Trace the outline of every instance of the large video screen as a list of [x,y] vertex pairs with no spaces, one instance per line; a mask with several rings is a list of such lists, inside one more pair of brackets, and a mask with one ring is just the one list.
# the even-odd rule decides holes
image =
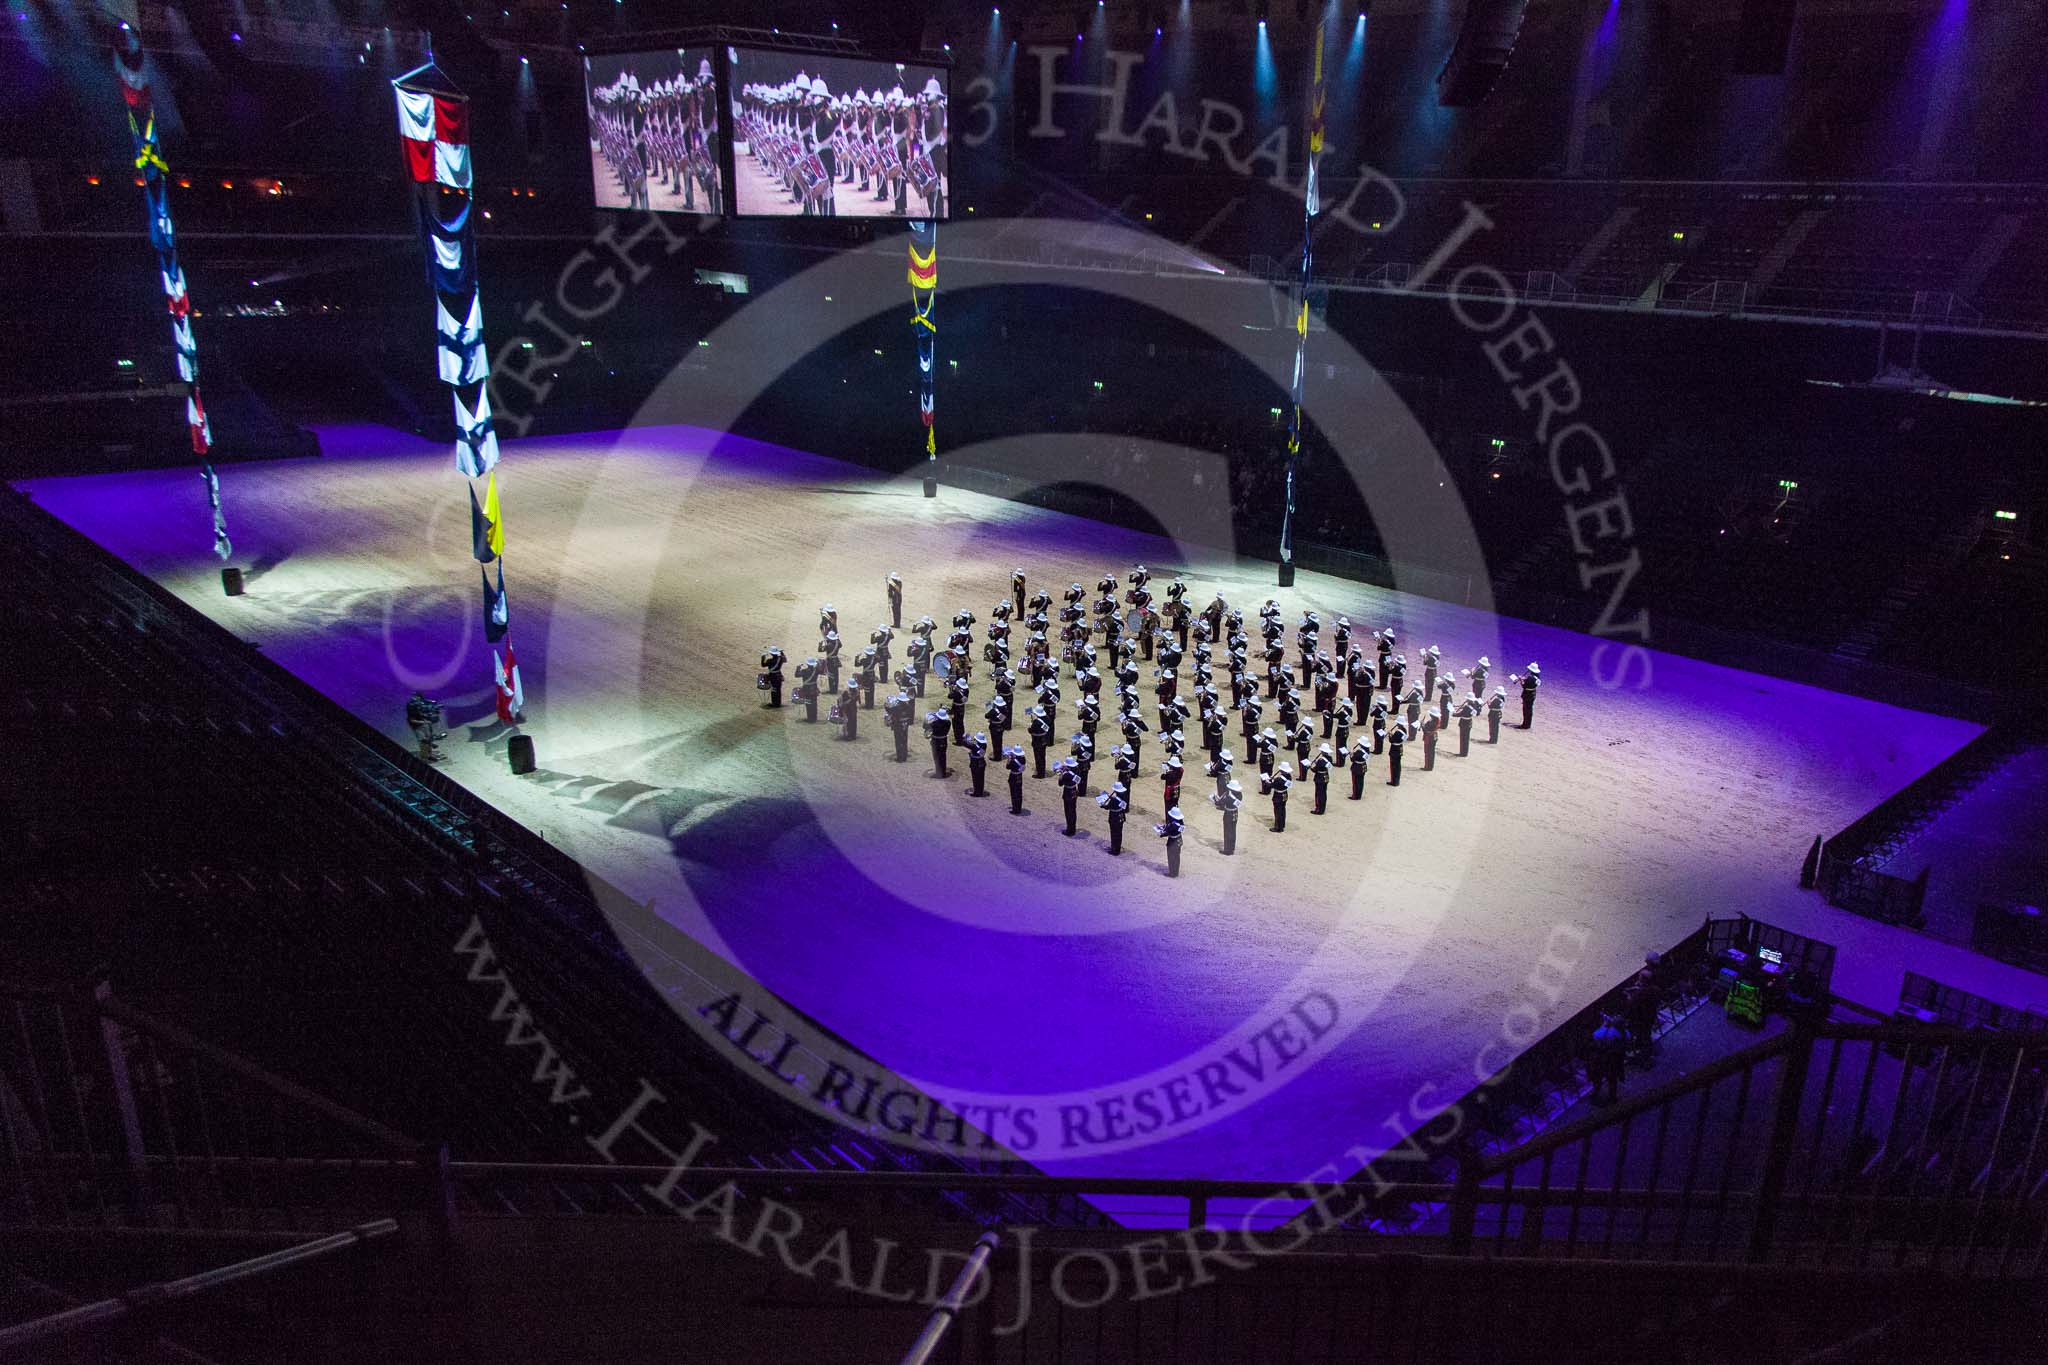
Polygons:
[[729,47],[729,121],[733,131],[733,210],[741,216],[825,216],[945,219],[950,207],[947,73],[944,68],[835,56]]
[[584,60],[592,178],[597,207],[708,214],[724,212],[719,119],[711,48],[672,48],[646,52],[587,56]]

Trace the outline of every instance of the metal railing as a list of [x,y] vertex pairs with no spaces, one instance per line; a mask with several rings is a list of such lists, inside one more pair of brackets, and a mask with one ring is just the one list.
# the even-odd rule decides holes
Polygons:
[[[418,1143],[174,1026],[123,1005],[102,988],[94,993],[0,985],[0,1221],[29,1227],[194,1229],[289,1234],[355,1221],[353,1214],[388,1206],[385,1189],[370,1187],[368,1163],[416,1166]],[[308,1151],[328,1158],[317,1164],[293,1164]]]
[[215,1292],[392,1238],[398,1231],[397,1221],[385,1217],[226,1266],[173,1280],[136,1287],[123,1293],[0,1330],[0,1359],[28,1359],[30,1350],[46,1351],[63,1342],[111,1329],[144,1313],[158,1317],[174,1307]]
[[1450,1245],[1461,1254],[1618,1258],[1670,1262],[1762,1262],[1834,1268],[1931,1270],[1963,1275],[2039,1275],[2048,1241],[2048,1149],[2043,1143],[2048,1094],[2048,1038],[1967,1030],[1829,1023],[1800,1024],[1687,1075],[1637,1094],[1498,1156],[1465,1162],[1452,1201]]
[[996,1233],[984,1233],[977,1241],[945,1295],[939,1300],[912,1346],[902,1359],[901,1365],[928,1365],[954,1321],[966,1304],[978,1278],[985,1274],[987,1264],[999,1241]]

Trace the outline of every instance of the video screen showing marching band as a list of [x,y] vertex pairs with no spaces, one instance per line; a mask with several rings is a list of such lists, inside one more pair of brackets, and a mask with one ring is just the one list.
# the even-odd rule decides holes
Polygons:
[[736,211],[741,216],[865,216],[944,220],[949,207],[947,74],[942,68],[811,54],[729,48]]
[[711,48],[588,56],[584,61],[594,198],[598,207],[720,215],[724,209],[720,163],[718,110]]

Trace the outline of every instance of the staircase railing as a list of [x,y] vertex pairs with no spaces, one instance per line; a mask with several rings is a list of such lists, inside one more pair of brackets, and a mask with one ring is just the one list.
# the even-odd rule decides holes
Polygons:
[[1683,1262],[1760,1262],[1867,1269],[1921,1269],[1968,1275],[2040,1274],[2048,1223],[2048,1150],[2042,1130],[2048,1107],[2048,1035],[1823,1022],[1793,1028],[1493,1158],[1469,1158],[1460,1168],[1449,1224],[1452,1250],[1474,1255],[1553,1255]]
[[[0,983],[0,1222],[32,1227],[193,1229],[287,1234],[350,1220],[349,1213],[390,1207],[388,1176],[371,1185],[372,1165],[414,1167],[420,1146],[408,1137],[98,991],[66,991]],[[308,1151],[323,1154],[319,1163],[295,1162]]]

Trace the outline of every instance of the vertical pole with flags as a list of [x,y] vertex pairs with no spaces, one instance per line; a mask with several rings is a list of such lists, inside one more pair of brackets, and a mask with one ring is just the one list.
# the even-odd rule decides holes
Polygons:
[[[156,110],[140,43],[131,26],[123,23],[115,51],[115,69],[121,83],[132,144],[134,171],[144,192],[149,240],[157,258],[161,284],[166,296],[179,375],[187,390],[186,420],[192,451],[201,461],[201,473],[212,515],[215,554],[225,562],[233,553],[222,506],[219,481],[211,460],[212,436],[198,381],[198,361],[192,309],[185,279],[178,260],[169,197],[171,182],[160,145]],[[231,594],[240,592],[239,570],[223,569],[223,584]]]
[[[468,100],[432,61],[392,81],[406,172],[412,185],[429,286],[434,294],[438,378],[450,389],[455,429],[454,458],[457,470],[465,477],[471,510],[473,557],[485,568],[482,590],[486,643],[491,647],[500,718],[511,724],[522,720],[523,697],[511,644],[503,564],[504,529],[495,469],[500,457],[490,406],[474,232],[474,204]],[[497,564],[497,585],[491,584],[488,566]],[[484,480],[483,498],[479,503],[476,480]]]
[[937,492],[934,415],[935,351],[936,326],[932,316],[936,298],[936,248],[937,222],[915,220],[910,223],[909,263],[908,276],[913,302],[912,324],[919,370],[919,400],[921,421],[925,430],[926,474],[922,484],[925,497],[935,497]]
[[1308,328],[1314,218],[1320,212],[1319,163],[1325,145],[1325,111],[1327,91],[1324,69],[1325,39],[1328,25],[1326,17],[1317,23],[1312,80],[1307,113],[1307,140],[1303,232],[1298,278],[1291,292],[1292,313],[1297,336],[1291,387],[1291,406],[1287,432],[1284,506],[1280,535],[1278,585],[1291,587],[1295,576],[1293,530],[1303,419],[1302,413]]

